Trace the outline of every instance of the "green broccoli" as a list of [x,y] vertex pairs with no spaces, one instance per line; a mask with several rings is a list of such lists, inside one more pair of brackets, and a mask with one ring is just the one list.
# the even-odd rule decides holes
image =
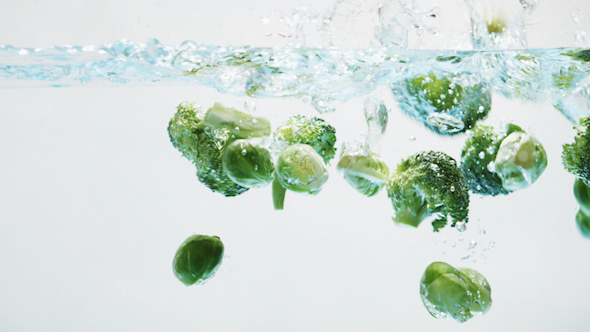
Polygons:
[[221,265],[224,252],[224,247],[219,237],[215,236],[197,235],[193,235],[183,242],[176,253],[173,262],[173,271],[178,280],[187,286],[202,284],[212,278]]
[[393,92],[399,103],[399,107],[406,113],[421,121],[428,128],[439,134],[451,135],[468,130],[475,125],[476,121],[483,119],[487,116],[491,107],[491,91],[486,84],[481,83],[470,86],[463,86],[454,82],[459,78],[453,75],[440,73],[436,74],[432,73],[425,76],[421,76],[403,81],[398,86],[393,88]]
[[431,223],[436,233],[450,221],[453,228],[457,222],[468,223],[469,196],[468,189],[464,175],[454,159],[442,152],[429,151],[415,154],[400,163],[392,176],[388,185],[388,195],[391,199],[395,213],[393,219],[395,223],[408,225],[416,227],[425,219],[430,216],[434,216],[435,220]]
[[266,136],[270,135],[270,124],[267,119],[255,117],[233,109],[224,107],[220,104],[216,104],[205,113],[193,103],[183,103],[178,106],[176,113],[169,123],[168,131],[172,144],[189,160],[196,166],[198,179],[214,192],[218,192],[226,196],[237,196],[249,189],[236,183],[229,178],[224,170],[222,160],[224,148],[235,140]]
[[480,125],[475,126],[472,131],[473,135],[467,139],[461,154],[461,166],[470,190],[474,193],[495,196],[500,194],[505,195],[513,191],[527,187],[536,181],[543,172],[547,165],[547,155],[542,145],[518,126],[513,124],[508,124],[504,133],[497,133],[492,127]]
[[387,183],[390,175],[388,166],[382,158],[377,154],[373,152],[369,152],[352,150],[344,153],[337,165],[337,169],[348,183],[360,193],[368,197],[375,196]]
[[424,305],[432,316],[436,318],[453,319],[458,322],[462,323],[472,318],[474,314],[485,314],[491,307],[492,302],[491,295],[491,288],[485,277],[475,270],[464,268],[457,269],[446,263],[440,262],[433,262],[426,269],[420,281],[420,295]]
[[311,118],[300,115],[294,115],[276,129],[274,136],[275,140],[286,143],[286,145],[299,144],[306,144],[311,146],[317,153],[321,155],[327,165],[335,157],[336,130],[323,119],[315,117]]
[[562,162],[566,170],[578,177],[588,186],[590,186],[590,117],[580,119],[580,125],[574,127],[577,131],[577,133],[573,143],[563,145]]

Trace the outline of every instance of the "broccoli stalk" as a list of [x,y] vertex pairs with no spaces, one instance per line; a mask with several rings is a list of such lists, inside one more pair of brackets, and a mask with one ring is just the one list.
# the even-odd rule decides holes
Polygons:
[[429,151],[415,154],[404,160],[400,163],[391,178],[387,188],[395,213],[393,219],[395,223],[416,227],[425,219],[431,216],[436,217],[432,224],[436,233],[450,221],[453,228],[457,222],[468,222],[468,216],[469,196],[466,181],[461,170],[454,159],[442,152]]

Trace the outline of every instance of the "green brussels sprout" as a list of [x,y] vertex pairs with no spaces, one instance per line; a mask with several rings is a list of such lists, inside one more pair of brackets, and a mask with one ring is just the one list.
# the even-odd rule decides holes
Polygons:
[[224,247],[219,237],[215,236],[197,235],[193,235],[183,242],[176,253],[173,262],[173,271],[177,279],[187,286],[203,284],[213,277],[216,272],[219,268],[222,262],[224,251]]
[[580,206],[580,210],[582,210],[586,215],[590,215],[590,189],[584,182],[581,178],[576,178],[574,185],[574,195],[577,201]]
[[352,187],[365,196],[370,197],[375,195],[389,182],[389,168],[383,159],[377,153],[370,152],[364,153],[344,154],[341,158],[337,165],[337,170],[342,174],[344,178]]
[[406,113],[417,119],[434,132],[444,135],[451,135],[465,131],[474,126],[477,121],[485,118],[488,114],[491,107],[491,90],[486,83],[475,84],[471,86],[463,85],[454,82],[460,78],[455,75],[439,72],[407,79],[394,86],[392,91],[399,103],[399,107]]
[[277,162],[276,169],[277,177],[280,185],[286,189],[297,192],[311,194],[317,194],[328,178],[326,166],[322,157],[310,146],[306,144],[294,144],[286,148],[281,154]]
[[423,303],[431,315],[436,318],[453,319],[458,322],[462,323],[472,318],[474,314],[485,314],[490,308],[492,303],[491,294],[491,289],[485,277],[475,270],[464,268],[457,269],[446,263],[440,262],[433,262],[426,269],[422,277],[420,284],[420,293]]
[[265,148],[255,143],[251,140],[240,139],[233,142],[225,148],[222,161],[224,171],[231,180],[240,185],[249,188],[254,188],[263,187],[271,183],[273,179],[274,166],[271,157],[270,152]]
[[495,161],[495,171],[502,180],[503,187],[507,190],[513,191],[527,187],[534,183],[543,172],[547,165],[547,155],[545,150],[541,144],[533,137],[524,132],[516,131],[507,136],[502,142],[498,150]]
[[576,215],[576,223],[579,230],[582,235],[586,238],[590,238],[590,217],[585,213],[584,212],[580,206],[580,208]]

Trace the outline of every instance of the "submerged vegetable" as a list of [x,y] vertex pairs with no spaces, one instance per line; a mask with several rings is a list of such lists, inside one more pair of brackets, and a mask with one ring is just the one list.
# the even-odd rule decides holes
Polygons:
[[289,190],[301,193],[316,194],[320,191],[323,184],[327,181],[328,177],[326,166],[321,156],[311,147],[305,144],[296,144],[288,147],[281,153],[277,162],[276,169],[277,178],[281,186]]
[[507,194],[516,190],[526,188],[536,181],[546,168],[547,164],[547,154],[540,142],[525,132],[520,127],[513,124],[508,124],[504,133],[497,133],[492,127],[479,125],[475,126],[472,131],[472,136],[467,139],[461,153],[461,166],[470,190],[474,193],[495,196],[501,194]]
[[389,169],[386,163],[380,156],[373,152],[363,153],[345,153],[341,158],[337,165],[337,169],[343,176],[346,181],[355,189],[362,194],[368,197],[376,195],[387,183],[389,179]]
[[273,181],[274,166],[272,162],[271,156],[269,151],[252,140],[247,140],[241,139],[233,142],[226,147],[223,156],[223,169],[230,179],[242,186],[249,188],[254,188],[266,186]]
[[226,196],[235,196],[245,192],[248,188],[240,185],[230,179],[224,171],[222,160],[224,148],[237,139],[245,139],[255,137],[269,136],[271,131],[268,120],[250,115],[230,108],[225,108],[220,104],[216,104],[206,112],[203,111],[193,103],[183,103],[178,106],[176,114],[169,122],[168,131],[172,145],[181,152],[183,156],[192,162],[196,167],[198,179],[214,192],[218,192]]
[[323,119],[315,117],[310,118],[302,115],[294,115],[276,129],[274,136],[276,140],[284,142],[288,145],[297,144],[306,144],[310,146],[323,158],[327,165],[333,159],[335,154],[336,132],[335,128],[330,125]]
[[406,113],[421,121],[427,127],[437,133],[450,135],[462,132],[474,126],[477,121],[486,117],[491,107],[491,91],[486,84],[481,83],[470,86],[464,86],[457,81],[458,77],[444,73],[433,73],[402,81],[399,85],[394,87],[393,92],[399,103],[400,108]]
[[577,132],[573,143],[563,145],[562,162],[566,170],[579,178],[588,186],[590,186],[590,117],[580,119],[580,125],[574,127]]
[[485,314],[491,307],[492,302],[491,295],[491,288],[485,277],[475,270],[464,268],[457,269],[446,263],[440,262],[433,262],[426,269],[420,281],[420,295],[424,305],[432,316],[436,318],[449,319],[453,319],[458,322],[462,323],[472,318],[474,314]]
[[446,225],[449,220],[453,228],[457,222],[468,222],[469,195],[465,177],[454,159],[442,152],[429,151],[415,154],[400,163],[392,176],[388,185],[388,195],[392,202],[395,213],[393,219],[395,223],[408,225],[416,227],[425,219],[431,216],[436,217],[432,224],[435,232]]
[[224,251],[224,247],[219,237],[215,236],[197,235],[193,235],[183,242],[176,253],[173,262],[173,271],[178,280],[187,286],[202,284],[212,278],[221,265]]

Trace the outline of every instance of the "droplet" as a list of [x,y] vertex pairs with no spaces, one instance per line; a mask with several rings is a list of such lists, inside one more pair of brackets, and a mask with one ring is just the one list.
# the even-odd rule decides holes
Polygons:
[[478,155],[479,157],[479,158],[483,160],[485,157],[485,153],[486,152],[482,151],[481,152],[480,151]]
[[480,230],[479,234],[482,236],[486,235],[486,231],[484,230]]
[[474,240],[471,240],[469,244],[468,249],[470,249],[470,250],[475,248],[477,244],[478,243]]
[[457,230],[460,232],[464,232],[466,229],[466,223],[464,222],[457,222],[455,226],[456,226]]
[[244,107],[246,111],[252,112],[256,110],[257,107],[255,103],[251,101],[245,101],[244,103]]
[[247,150],[245,149],[244,148],[241,152],[241,153],[244,157],[247,153]]
[[416,137],[412,136],[411,135],[408,139],[410,140],[408,141],[415,141],[416,139]]

